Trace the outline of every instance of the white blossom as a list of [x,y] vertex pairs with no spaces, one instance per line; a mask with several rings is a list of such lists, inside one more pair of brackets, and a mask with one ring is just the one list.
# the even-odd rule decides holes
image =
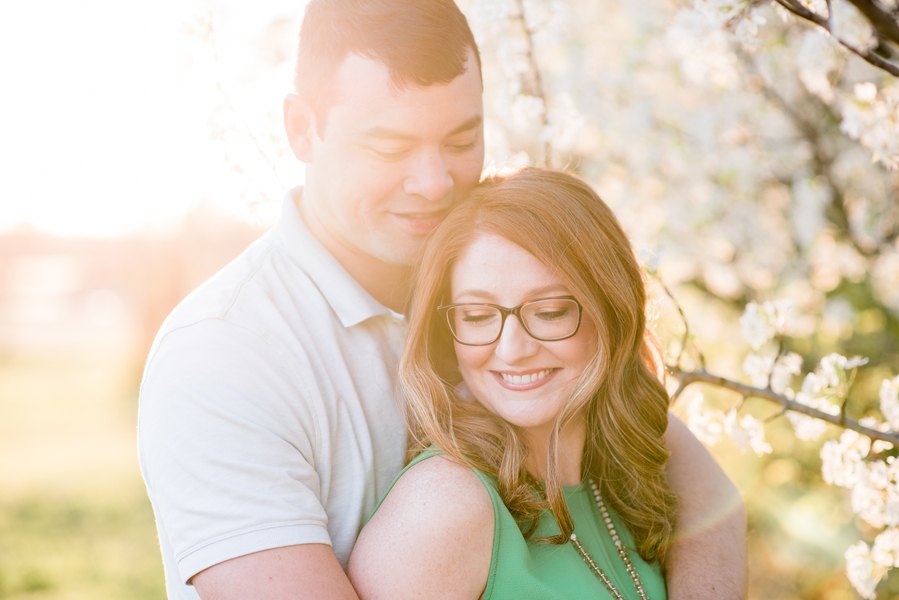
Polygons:
[[853,511],[863,520],[873,527],[880,528],[885,526],[884,514],[885,510],[885,494],[874,485],[867,469],[867,464],[861,472],[859,479],[851,489],[851,503]]
[[820,233],[827,226],[827,220],[825,215],[826,207],[831,204],[833,192],[831,187],[826,185],[821,179],[803,175],[795,177],[792,186],[791,222],[795,238],[803,248],[811,248],[817,239]]
[[761,10],[757,6],[744,13],[743,18],[738,21],[735,30],[735,36],[745,48],[754,49],[758,47],[759,40],[758,39],[759,28],[767,22]]
[[768,385],[770,376],[774,365],[774,356],[770,355],[762,355],[755,353],[749,353],[746,357],[743,363],[743,370],[748,375],[753,386],[763,388]]
[[559,92],[554,99],[549,112],[549,124],[543,132],[541,139],[552,143],[555,149],[562,152],[575,151],[588,153],[594,150],[590,142],[591,136],[587,135],[589,125],[584,115],[578,108],[569,94]]
[[899,287],[895,283],[899,278],[899,243],[895,247],[882,253],[876,260],[872,272],[874,293],[879,300],[899,314]]
[[826,431],[826,423],[822,420],[792,411],[788,411],[785,416],[791,424],[795,434],[798,439],[809,441],[814,441],[819,439]]
[[541,123],[545,115],[545,105],[542,99],[534,96],[524,94],[520,94],[515,99],[509,109],[509,121],[513,128],[520,131],[526,131],[533,130],[535,126]]
[[846,372],[868,363],[867,358],[857,356],[849,358],[837,353],[831,353],[822,358],[816,371],[822,380],[821,384],[825,387],[830,388],[837,388],[846,382],[847,373]]
[[847,575],[852,585],[861,596],[866,599],[874,599],[876,587],[886,571],[872,559],[869,547],[865,542],[859,541],[849,547],[845,553]]
[[754,350],[758,350],[774,336],[775,332],[763,314],[759,305],[751,301],[746,307],[740,320],[741,328],[744,338]]
[[754,302],[748,303],[740,320],[741,328],[744,337],[753,349],[757,350],[776,336],[783,333],[786,325],[787,317],[791,311],[792,303],[788,301],[767,301],[760,305]]
[[865,463],[865,468],[859,481],[852,490],[852,502],[853,510],[866,522],[874,528],[891,527],[899,526],[899,482],[896,463],[894,457],[889,457],[886,461],[876,460]]
[[743,453],[749,448],[757,455],[772,453],[772,446],[765,440],[764,426],[759,420],[752,416],[747,414],[740,416],[736,409],[732,409],[724,416],[724,431]]
[[802,357],[794,352],[789,352],[779,357],[775,363],[771,372],[770,382],[770,386],[773,391],[777,393],[785,393],[792,381],[793,377],[801,374],[802,361]]
[[826,103],[830,104],[835,98],[834,81],[839,68],[843,62],[842,56],[832,39],[817,28],[804,33],[796,58],[799,78],[805,88]]
[[841,120],[841,129],[852,138],[858,140],[872,152],[873,158],[893,170],[899,169],[899,84],[894,84],[879,91],[873,82],[863,82],[855,85],[852,95],[844,98],[840,105]]
[[665,34],[665,40],[673,56],[679,60],[681,70],[688,80],[697,84],[711,84],[725,88],[733,88],[737,82],[737,67],[736,60],[728,44],[725,34],[706,18],[694,11],[680,10]]
[[720,442],[724,429],[724,413],[717,410],[707,410],[703,408],[704,398],[701,393],[697,393],[689,398],[687,402],[687,423],[688,427],[699,440],[704,443],[710,445],[714,445]]
[[[803,380],[800,391],[796,393],[793,399],[798,403],[817,409],[825,413],[833,415],[839,414],[839,408],[829,401],[825,393],[826,389],[820,376],[816,373],[808,373]],[[786,416],[793,427],[797,438],[810,441],[819,439],[826,431],[826,423],[822,420],[793,411],[787,411]]]
[[899,567],[899,529],[894,528],[890,528],[877,535],[872,546],[870,554],[871,558],[878,564],[888,567]]
[[838,440],[831,440],[824,443],[821,448],[822,474],[825,481],[830,484],[841,487],[851,488],[861,480],[865,473],[866,468],[863,461],[871,447],[871,439],[852,430],[845,430]]
[[770,387],[772,391],[781,394],[785,394],[794,376],[799,375],[801,371],[802,358],[793,351],[776,358],[773,353],[749,353],[743,361],[743,370],[748,375],[753,386],[761,388]]
[[694,0],[694,9],[708,19],[717,26],[724,26],[734,19],[742,15],[751,5],[750,0]]

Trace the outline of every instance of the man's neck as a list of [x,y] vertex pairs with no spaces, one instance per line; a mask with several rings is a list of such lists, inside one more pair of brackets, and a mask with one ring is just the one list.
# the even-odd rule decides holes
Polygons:
[[343,261],[340,256],[334,256],[358,282],[377,300],[385,306],[398,313],[404,313],[411,290],[411,268],[385,264],[378,261],[369,267],[355,270]]
[[400,313],[404,311],[411,291],[412,267],[386,263],[342,242],[329,234],[305,208],[299,196],[294,196],[294,202],[298,213],[311,233],[325,248],[369,294],[379,302],[394,311]]

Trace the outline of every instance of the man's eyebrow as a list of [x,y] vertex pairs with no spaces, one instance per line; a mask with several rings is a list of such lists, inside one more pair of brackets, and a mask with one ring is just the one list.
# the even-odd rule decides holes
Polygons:
[[[416,139],[416,135],[410,134],[385,127],[376,126],[367,130],[363,133],[363,137],[377,139],[408,141]],[[483,118],[479,114],[462,123],[450,132],[448,137],[461,133],[473,130],[477,128],[481,125]]]
[[469,131],[478,128],[481,124],[483,119],[481,115],[477,115],[464,122],[449,133],[451,136],[460,133]]

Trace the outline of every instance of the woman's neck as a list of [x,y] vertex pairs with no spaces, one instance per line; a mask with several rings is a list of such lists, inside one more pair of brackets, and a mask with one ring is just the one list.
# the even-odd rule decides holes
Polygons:
[[[558,454],[559,460],[557,465],[560,484],[564,486],[576,485],[582,482],[582,460],[583,450],[586,438],[586,424],[583,419],[575,418],[560,431]],[[524,433],[529,450],[525,465],[538,481],[546,481],[546,462],[551,428],[549,424],[544,431],[528,431]]]

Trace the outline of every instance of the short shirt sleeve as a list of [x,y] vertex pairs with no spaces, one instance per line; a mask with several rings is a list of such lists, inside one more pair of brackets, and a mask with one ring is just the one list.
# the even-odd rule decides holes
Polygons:
[[141,466],[156,513],[160,536],[171,546],[181,578],[185,582],[201,570],[225,560],[266,549],[304,543],[330,544],[326,513],[321,501],[319,477],[314,467],[318,432],[315,409],[318,392],[307,366],[271,341],[225,321],[209,319],[171,331],[159,341],[149,362],[141,388],[139,434]]

